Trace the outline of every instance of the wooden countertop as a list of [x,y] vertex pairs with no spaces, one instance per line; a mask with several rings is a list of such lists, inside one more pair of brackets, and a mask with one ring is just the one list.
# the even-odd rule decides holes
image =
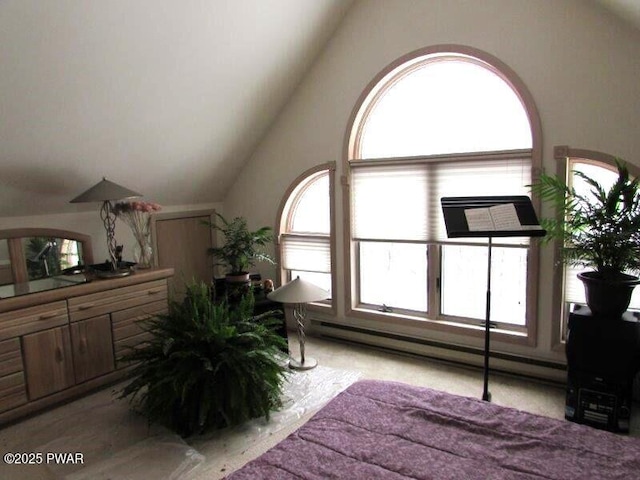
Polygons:
[[138,270],[130,275],[123,277],[107,279],[94,279],[86,283],[82,283],[44,291],[0,299],[0,312],[5,312],[70,298],[113,289],[171,277],[174,273],[174,268],[154,268],[146,270]]

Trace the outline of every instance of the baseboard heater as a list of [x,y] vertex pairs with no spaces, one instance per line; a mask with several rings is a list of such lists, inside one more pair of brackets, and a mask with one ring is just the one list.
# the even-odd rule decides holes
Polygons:
[[[481,368],[483,360],[483,349],[446,343],[426,339],[410,337],[397,334],[314,320],[313,325],[313,331],[324,337],[380,348],[394,353],[415,355],[461,366]],[[566,365],[554,362],[529,358],[502,352],[491,352],[491,372],[507,374],[516,374],[520,377],[524,377],[561,384],[566,383]]]

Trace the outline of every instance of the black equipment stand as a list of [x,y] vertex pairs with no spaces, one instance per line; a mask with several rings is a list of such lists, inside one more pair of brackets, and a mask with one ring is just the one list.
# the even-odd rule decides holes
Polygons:
[[[493,237],[541,237],[547,233],[540,226],[534,209],[529,197],[525,196],[485,196],[481,197],[441,197],[441,202],[448,238],[469,238],[488,237],[487,289],[486,294],[484,360],[484,386],[482,400],[491,402],[491,395],[488,389],[490,345],[491,266],[492,242]],[[510,203],[514,208],[509,211],[510,207]]]

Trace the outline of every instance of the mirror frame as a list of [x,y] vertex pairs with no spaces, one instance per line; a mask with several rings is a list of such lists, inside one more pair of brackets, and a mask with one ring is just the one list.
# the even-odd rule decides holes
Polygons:
[[14,283],[24,283],[29,281],[26,265],[24,261],[24,255],[22,243],[22,238],[39,237],[53,237],[74,240],[82,244],[83,261],[86,266],[94,263],[91,236],[72,231],[49,228],[19,228],[17,229],[10,229],[0,230],[0,240],[7,240],[12,275]]

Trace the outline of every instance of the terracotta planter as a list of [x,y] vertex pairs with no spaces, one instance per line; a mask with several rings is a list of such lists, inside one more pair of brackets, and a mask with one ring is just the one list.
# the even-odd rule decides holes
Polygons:
[[621,273],[615,280],[604,279],[595,271],[582,272],[578,274],[578,278],[583,282],[585,288],[586,302],[594,315],[618,319],[628,308],[633,290],[636,285],[640,284],[640,279],[634,276]]

